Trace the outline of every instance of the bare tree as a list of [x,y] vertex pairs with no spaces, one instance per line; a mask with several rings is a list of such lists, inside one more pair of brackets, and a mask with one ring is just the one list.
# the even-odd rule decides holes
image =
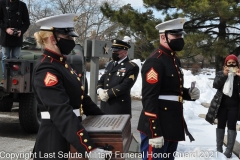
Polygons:
[[[100,10],[100,6],[106,1],[111,4],[112,8],[117,8],[121,7],[121,1],[117,0],[50,0],[52,1],[46,0],[22,0],[27,4],[31,21],[31,25],[25,35],[26,36],[33,36],[34,33],[39,30],[39,27],[35,25],[35,22],[40,19],[46,17],[59,14],[71,13],[75,13],[78,17],[78,18],[75,24],[76,32],[80,35],[76,40],[77,43],[84,44],[85,39],[91,38],[94,39],[99,39],[103,40],[112,38],[116,36],[117,30],[120,26],[111,22],[105,17],[103,15]],[[90,34],[94,32],[94,35]]]

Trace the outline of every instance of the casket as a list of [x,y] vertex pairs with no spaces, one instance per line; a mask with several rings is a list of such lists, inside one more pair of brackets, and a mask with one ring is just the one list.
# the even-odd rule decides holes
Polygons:
[[[132,138],[131,130],[130,115],[100,115],[96,116],[89,116],[82,121],[82,124],[85,128],[91,138],[96,145],[97,146],[102,146],[109,145],[113,146],[114,149],[112,151],[113,154],[111,160],[121,160],[125,159],[123,154],[121,153],[127,153],[129,149]],[[77,152],[75,148],[71,145],[71,153],[75,153]],[[70,160],[83,160],[83,158],[73,159],[73,158]]]

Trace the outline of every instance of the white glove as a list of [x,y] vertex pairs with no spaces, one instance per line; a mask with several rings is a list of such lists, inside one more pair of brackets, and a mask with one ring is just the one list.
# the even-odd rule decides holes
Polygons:
[[109,151],[102,149],[97,148],[88,153],[89,157],[88,160],[105,160],[105,158],[106,158],[110,159],[112,156],[112,151]]
[[199,99],[200,95],[200,90],[196,87],[194,88],[193,88],[192,92],[189,92],[189,94],[192,100],[193,99]]
[[149,145],[150,145],[155,148],[162,148],[162,147],[164,144],[164,139],[162,135],[161,137],[160,137],[149,139]]
[[109,99],[109,97],[107,93],[107,90],[105,90],[101,88],[98,90],[98,91],[100,99],[105,102]]

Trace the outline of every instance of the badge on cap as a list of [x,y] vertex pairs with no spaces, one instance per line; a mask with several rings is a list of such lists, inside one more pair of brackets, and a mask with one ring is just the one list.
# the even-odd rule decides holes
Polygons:
[[154,84],[158,82],[158,73],[154,70],[153,66],[146,75],[146,81],[151,84]]
[[53,74],[49,72],[47,72],[47,73],[44,80],[45,86],[53,86],[58,83],[58,81],[57,77]]

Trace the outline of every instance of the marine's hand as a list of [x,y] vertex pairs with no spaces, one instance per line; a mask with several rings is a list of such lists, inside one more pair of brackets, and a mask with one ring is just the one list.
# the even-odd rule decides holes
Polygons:
[[101,89],[99,89],[98,94],[99,92],[99,96],[101,100],[106,102],[109,98],[108,93],[107,95],[107,90]]
[[89,160],[102,160],[109,159],[112,155],[112,151],[108,151],[103,149],[97,148],[95,149],[90,152],[89,151],[89,156],[90,156]]
[[155,148],[162,148],[162,147],[164,144],[164,140],[163,136],[161,137],[160,137],[149,139],[149,145],[150,145]]
[[193,99],[199,99],[200,95],[200,90],[196,87],[190,92],[189,93],[189,94],[192,100]]

